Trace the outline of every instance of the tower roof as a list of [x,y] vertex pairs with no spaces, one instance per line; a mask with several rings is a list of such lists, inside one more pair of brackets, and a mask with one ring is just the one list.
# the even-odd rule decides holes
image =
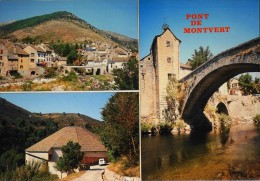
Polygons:
[[166,31],[169,31],[173,36],[173,37],[181,43],[181,40],[176,37],[171,30],[168,25],[164,24],[166,25],[163,25],[163,31],[164,29],[163,33],[159,34],[161,35],[156,35],[153,40],[152,44],[151,49],[153,48],[156,42],[157,38],[161,37]]

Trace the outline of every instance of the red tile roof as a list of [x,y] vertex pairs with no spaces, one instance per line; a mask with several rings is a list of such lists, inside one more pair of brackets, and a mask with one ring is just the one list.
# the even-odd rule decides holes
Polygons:
[[107,151],[107,150],[96,135],[89,131],[84,129],[85,128],[79,127],[74,126],[72,127],[65,127],[49,136],[37,143],[26,149],[26,151],[31,152],[47,152],[52,148],[60,148],[68,142],[71,141],[79,143],[81,147],[81,151],[85,152],[88,151]]

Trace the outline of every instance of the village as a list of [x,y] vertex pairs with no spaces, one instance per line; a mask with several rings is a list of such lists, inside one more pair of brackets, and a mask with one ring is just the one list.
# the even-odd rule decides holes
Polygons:
[[92,42],[79,45],[73,45],[76,50],[76,57],[70,61],[67,56],[62,56],[53,49],[50,44],[44,43],[37,44],[15,43],[5,39],[0,39],[0,79],[2,87],[7,83],[16,82],[11,78],[24,78],[32,80],[39,77],[42,77],[47,68],[54,68],[59,69],[59,74],[64,75],[69,72],[73,71],[84,76],[87,75],[111,75],[115,69],[123,69],[123,64],[132,58],[137,58],[138,54],[130,50],[108,42]]

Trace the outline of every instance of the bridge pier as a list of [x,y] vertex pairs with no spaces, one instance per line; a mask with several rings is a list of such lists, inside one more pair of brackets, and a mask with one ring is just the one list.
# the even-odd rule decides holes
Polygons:
[[194,117],[184,118],[183,118],[186,123],[189,124],[192,131],[195,131],[208,132],[212,130],[212,124],[209,120],[205,115],[204,113],[196,113]]

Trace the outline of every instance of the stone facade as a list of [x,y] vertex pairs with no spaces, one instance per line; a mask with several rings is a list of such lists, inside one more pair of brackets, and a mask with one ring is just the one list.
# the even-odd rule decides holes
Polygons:
[[172,32],[168,27],[164,27],[164,31],[161,35],[155,36],[150,50],[150,54],[142,59],[140,62],[140,90],[141,100],[140,104],[141,108],[141,119],[152,119],[155,124],[157,124],[159,120],[164,120],[163,112],[167,105],[165,98],[167,94],[166,88],[169,80],[174,77],[179,80],[180,74],[179,46],[181,42]]

